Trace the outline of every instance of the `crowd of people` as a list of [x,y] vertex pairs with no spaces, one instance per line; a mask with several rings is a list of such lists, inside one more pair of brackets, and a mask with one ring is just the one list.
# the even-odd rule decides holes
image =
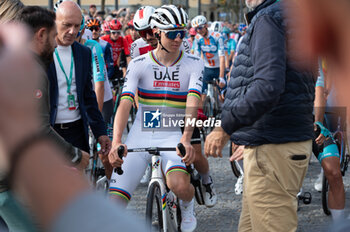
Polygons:
[[[246,0],[246,23],[210,22],[202,14],[190,19],[182,6],[166,5],[158,7],[142,6],[134,13],[127,7],[105,14],[91,4],[87,12],[72,0],[59,0],[52,11],[36,6],[24,6],[20,0],[5,0],[0,3],[0,106],[0,171],[0,230],[19,231],[96,231],[96,227],[103,231],[145,231],[145,227],[136,217],[127,215],[124,210],[139,182],[148,182],[151,174],[151,157],[142,151],[129,156],[125,148],[122,159],[118,154],[119,147],[134,148],[154,146],[175,147],[181,141],[187,153],[183,158],[178,152],[162,152],[162,168],[167,187],[180,199],[181,219],[181,232],[194,231],[197,225],[194,209],[194,189],[185,165],[193,165],[200,175],[203,188],[205,205],[209,208],[214,206],[218,200],[207,156],[221,157],[224,146],[230,141],[234,148],[232,159],[244,159],[244,178],[242,208],[238,231],[297,231],[297,195],[303,183],[312,153],[318,158],[329,184],[328,206],[336,226],[332,230],[346,231],[350,224],[345,219],[345,194],[340,167],[339,154],[332,134],[341,117],[341,130],[346,131],[346,110],[349,103],[346,85],[350,73],[348,64],[350,30],[344,28],[350,6],[345,0],[336,5],[327,0],[294,1],[264,0]],[[183,114],[185,120],[207,120],[203,105],[208,93],[208,83],[217,80],[221,105],[221,126],[217,127],[207,136],[204,145],[198,128],[189,124],[163,131],[154,127],[144,130],[144,111],[153,108],[169,114]],[[92,134],[99,144],[99,157],[103,164],[109,185],[109,199],[92,190],[84,174],[90,159],[89,138]],[[122,140],[132,107],[138,108],[137,114],[126,140]],[[113,91],[121,79],[124,83],[120,99],[116,101]],[[113,169],[122,166],[125,174],[119,176]],[[336,119],[328,116],[326,112],[337,115]],[[109,138],[107,130],[113,130],[113,136]],[[294,36],[296,32],[304,38]],[[318,11],[312,9],[317,5]]]

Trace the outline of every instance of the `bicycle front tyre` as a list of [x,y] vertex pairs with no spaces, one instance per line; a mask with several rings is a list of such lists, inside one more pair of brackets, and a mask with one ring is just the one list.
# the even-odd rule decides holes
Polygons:
[[[231,168],[234,175],[238,178],[241,176],[241,173],[238,167],[236,166],[240,164],[237,163],[237,161],[230,161]],[[232,155],[232,142],[231,142],[229,150],[229,157],[233,156]]]
[[158,182],[153,182],[155,183],[152,183],[148,191],[147,199],[146,212],[146,221],[147,227],[149,231],[163,231],[163,227],[162,208],[162,203],[161,192],[160,187]]

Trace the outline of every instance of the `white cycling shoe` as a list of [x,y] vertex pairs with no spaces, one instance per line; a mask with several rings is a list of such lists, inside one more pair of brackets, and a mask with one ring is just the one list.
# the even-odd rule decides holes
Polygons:
[[217,195],[215,190],[213,186],[213,182],[211,176],[210,178],[211,182],[207,184],[202,184],[202,191],[204,194],[204,202],[207,207],[212,207],[216,204],[217,200]]
[[197,225],[197,221],[195,216],[194,213],[194,199],[192,199],[192,200],[188,206],[186,207],[182,205],[182,200],[180,203],[181,215],[182,219],[181,224],[181,231],[184,232],[190,232],[194,231]]
[[235,185],[235,194],[237,195],[241,195],[243,192],[243,186],[244,174],[241,174],[241,176],[239,176]]

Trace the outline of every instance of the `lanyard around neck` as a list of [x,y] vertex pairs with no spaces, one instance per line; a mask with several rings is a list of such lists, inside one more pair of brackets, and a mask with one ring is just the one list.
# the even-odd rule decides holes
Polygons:
[[56,56],[61,69],[65,76],[67,84],[67,93],[70,94],[71,94],[70,90],[71,90],[72,79],[73,71],[74,60],[73,55],[73,51],[71,51],[71,59],[70,74],[68,79],[68,77],[63,66],[62,62],[58,53],[57,48],[55,50],[55,54]]

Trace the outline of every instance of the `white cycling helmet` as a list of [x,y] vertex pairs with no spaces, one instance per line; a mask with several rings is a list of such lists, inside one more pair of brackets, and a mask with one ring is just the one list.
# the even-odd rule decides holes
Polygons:
[[58,0],[54,5],[54,12],[56,12],[59,6],[64,0]]
[[206,17],[202,15],[200,15],[196,16],[196,17],[192,19],[191,24],[193,28],[195,28],[199,26],[203,25],[207,23],[207,21]]
[[210,29],[212,31],[219,32],[221,33],[223,28],[222,23],[223,22],[215,21],[211,24]]
[[133,19],[133,24],[135,29],[139,31],[142,30],[148,29],[150,27],[149,20],[150,22],[150,18],[155,11],[155,8],[150,6],[142,6],[144,7],[140,7],[136,12]]
[[151,17],[150,23],[152,28],[157,28],[166,30],[169,29],[180,28],[184,28],[187,26],[188,20],[188,16],[186,12],[180,7],[177,7],[173,5],[164,5],[159,8],[155,10],[154,14]]

